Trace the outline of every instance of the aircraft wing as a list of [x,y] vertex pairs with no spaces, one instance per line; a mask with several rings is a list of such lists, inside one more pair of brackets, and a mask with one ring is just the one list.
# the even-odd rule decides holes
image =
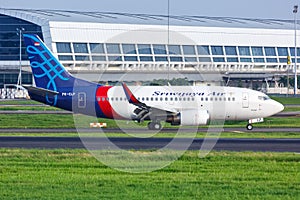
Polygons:
[[137,118],[138,121],[142,121],[149,118],[164,118],[170,116],[174,116],[178,114],[178,112],[176,109],[168,108],[161,106],[158,105],[154,106],[150,106],[138,100],[130,90],[125,83],[122,83],[122,86],[126,96],[129,103],[134,105],[138,107],[134,112],[136,114]]

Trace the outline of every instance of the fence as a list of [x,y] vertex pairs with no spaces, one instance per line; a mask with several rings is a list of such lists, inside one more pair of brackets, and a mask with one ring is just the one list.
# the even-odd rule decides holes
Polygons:
[[24,99],[28,97],[28,92],[26,90],[22,90],[14,88],[3,88],[1,89],[0,90],[0,99],[20,99],[24,98]]

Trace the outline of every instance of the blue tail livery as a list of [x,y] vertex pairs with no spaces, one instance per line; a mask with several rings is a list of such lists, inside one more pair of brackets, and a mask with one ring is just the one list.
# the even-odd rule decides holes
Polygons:
[[252,130],[252,123],[261,122],[263,118],[273,115],[283,110],[283,106],[279,103],[271,99],[266,95],[260,92],[243,88],[203,86],[145,86],[129,87],[124,83],[120,86],[105,86],[92,82],[80,79],[72,76],[52,53],[37,35],[28,34],[24,34],[24,40],[36,86],[25,86],[31,99],[53,106],[78,113],[104,118],[134,120],[140,122],[147,120],[151,120],[148,124],[148,129],[161,129],[160,121],[164,121],[173,125],[181,125],[194,126],[205,125],[212,120],[224,120],[224,116],[226,116],[225,120],[248,120],[247,130]]

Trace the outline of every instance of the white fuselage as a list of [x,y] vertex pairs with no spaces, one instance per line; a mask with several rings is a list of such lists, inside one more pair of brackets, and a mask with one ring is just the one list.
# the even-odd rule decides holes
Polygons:
[[[271,99],[263,93],[249,89],[228,87],[200,86],[135,86],[133,87],[129,87],[133,94],[139,101],[144,103],[149,106],[172,112],[180,112],[184,110],[204,110],[208,111],[211,120],[245,120],[268,117],[273,115],[283,110],[283,105]],[[129,103],[121,86],[116,86],[109,89],[107,94],[108,96],[109,102],[115,112],[124,118],[128,119],[132,119],[134,110],[138,107]]]

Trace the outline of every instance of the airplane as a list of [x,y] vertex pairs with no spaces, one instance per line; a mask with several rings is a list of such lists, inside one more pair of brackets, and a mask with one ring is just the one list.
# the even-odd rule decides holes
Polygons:
[[120,120],[133,120],[139,122],[149,120],[148,127],[151,130],[160,130],[162,127],[161,122],[166,122],[172,125],[193,126],[207,125],[212,120],[235,120],[237,121],[248,120],[247,129],[252,131],[254,123],[262,122],[263,118],[271,116],[280,112],[284,109],[283,105],[273,100],[265,94],[261,92],[243,88],[215,86],[128,86],[124,83],[117,86],[107,86],[77,78],[71,75],[64,67],[39,37],[34,34],[24,34],[24,40],[32,71],[35,83],[35,86],[25,86],[31,99],[53,106],[76,113],[104,118]]

